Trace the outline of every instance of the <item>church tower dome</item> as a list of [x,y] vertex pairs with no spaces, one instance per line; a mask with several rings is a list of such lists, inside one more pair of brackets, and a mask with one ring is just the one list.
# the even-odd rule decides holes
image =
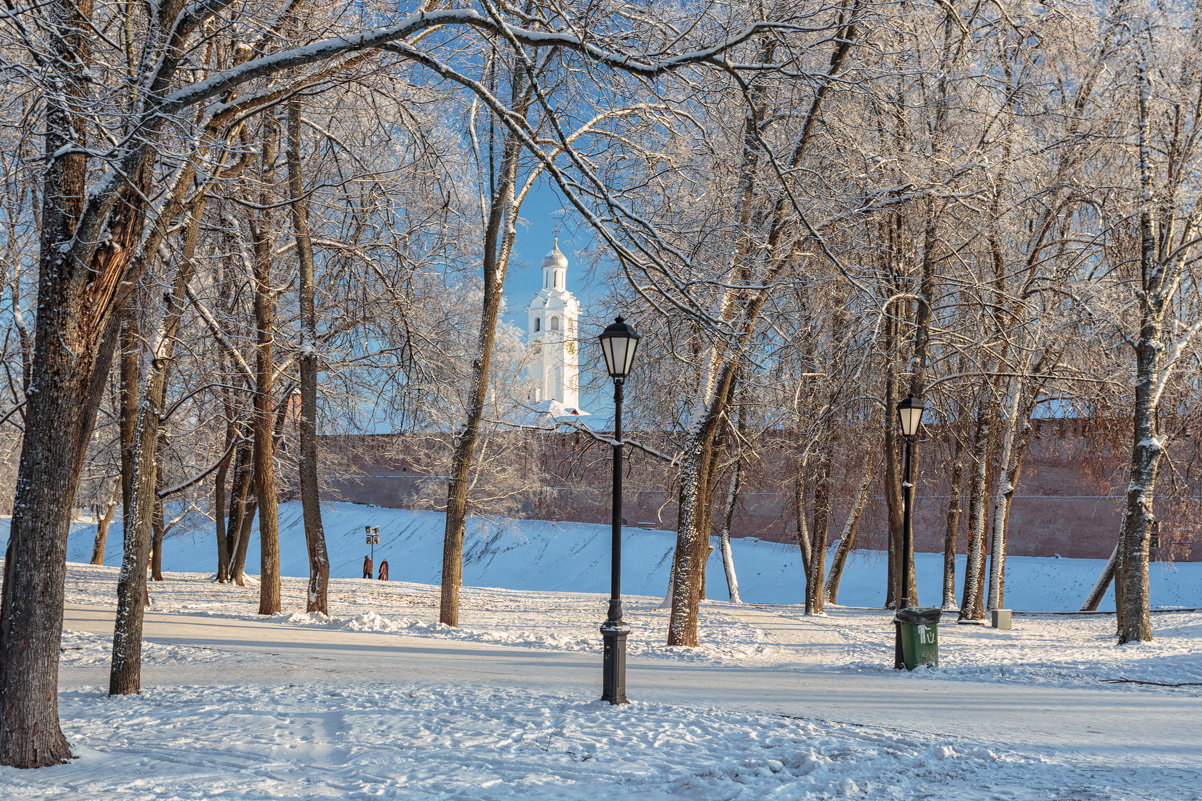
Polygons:
[[534,402],[556,401],[569,410],[578,408],[578,385],[579,363],[577,346],[579,310],[579,304],[573,294],[566,289],[567,259],[559,249],[557,238],[554,247],[542,260],[543,283],[527,308],[528,320],[528,340],[535,355],[529,370],[534,386]]

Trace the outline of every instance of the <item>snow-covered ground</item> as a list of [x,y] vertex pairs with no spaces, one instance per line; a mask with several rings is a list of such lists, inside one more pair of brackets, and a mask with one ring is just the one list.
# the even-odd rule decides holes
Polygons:
[[[608,525],[518,520],[472,518],[465,533],[465,585],[527,590],[609,593],[610,533]],[[342,503],[323,505],[323,518],[333,577],[360,578],[367,548],[363,526],[379,526],[381,544],[374,548],[376,566],[387,558],[392,580],[439,584],[442,564],[443,515]],[[1098,560],[1009,557],[1006,563],[1006,605],[1018,611],[1076,611],[1103,569]],[[801,560],[797,546],[737,537],[732,541],[742,597],[745,602],[791,604],[805,599]],[[675,533],[629,527],[623,531],[623,592],[662,597],[665,592]],[[1154,607],[1202,607],[1202,563],[1154,563],[1149,574]],[[878,607],[883,603],[886,563],[883,553],[874,551],[853,551],[840,586],[839,601],[848,606]],[[170,537],[164,547],[163,567],[167,571],[202,572],[215,570],[217,553],[211,526],[206,531]],[[280,505],[282,574],[299,577],[308,574],[300,503],[292,502]],[[920,603],[937,606],[942,600],[942,554],[920,553],[915,557]],[[96,526],[81,522],[74,525],[68,544],[68,562],[89,562]],[[727,599],[725,577],[716,551],[708,563],[707,584],[711,598]],[[111,526],[104,563],[120,565],[122,529],[118,520]],[[248,572],[258,573],[258,534],[249,546]],[[0,544],[7,541],[7,520],[0,518]],[[1101,608],[1113,610],[1113,594],[1108,595]],[[965,566],[961,557],[956,580],[961,582]]]
[[[940,667],[899,674],[892,670],[892,626],[879,605],[881,557],[858,553],[844,579],[840,606],[808,619],[794,603],[801,593],[797,560],[787,546],[738,540],[735,558],[746,604],[705,601],[701,619],[702,648],[664,647],[668,612],[661,608],[669,536],[631,528],[625,535],[625,612],[631,627],[627,707],[600,703],[600,633],[608,587],[608,528],[547,523],[477,522],[470,532],[460,629],[438,625],[437,559],[442,531],[437,516],[334,504],[325,517],[335,568],[329,619],[303,613],[305,560],[296,507],[284,507],[284,613],[264,619],[257,614],[257,588],[216,585],[205,570],[212,557],[209,542],[171,541],[166,554],[167,580],[152,585],[141,695],[110,699],[106,691],[116,567],[69,566],[60,698],[62,724],[80,759],[60,767],[27,772],[0,768],[2,798],[127,799],[407,798],[424,799],[1055,799],[1059,801],[1202,799],[1202,612],[1158,611],[1153,643],[1117,647],[1110,615],[1049,614],[1076,607],[1101,564],[1074,560],[1009,560],[1008,604],[1019,611],[1009,632],[980,626],[940,625]],[[1189,564],[1154,568],[1155,599],[1160,606],[1202,607],[1202,571]],[[378,525],[394,582],[357,579],[364,552],[362,525]],[[922,557],[919,578],[924,601],[938,601],[938,557]],[[80,525],[70,539],[70,557],[87,560],[90,528]],[[726,598],[720,565],[708,575],[710,595]]]

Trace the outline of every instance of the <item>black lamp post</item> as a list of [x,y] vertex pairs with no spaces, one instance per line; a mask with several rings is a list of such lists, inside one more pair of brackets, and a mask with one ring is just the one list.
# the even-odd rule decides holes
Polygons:
[[[904,442],[903,517],[903,535],[901,563],[900,594],[897,611],[907,605],[910,592],[910,571],[913,558],[912,526],[913,504],[912,447],[914,438],[920,428],[924,407],[910,394],[896,406]],[[904,665],[901,625],[900,621],[895,620],[895,669],[902,669]]]
[[603,700],[613,704],[628,703],[625,692],[626,640],[631,628],[623,621],[620,595],[622,496],[622,439],[621,416],[624,382],[631,369],[640,336],[620,316],[599,335],[608,373],[614,381],[614,421],[611,571],[611,594],[607,617],[601,628],[603,639]]
[[366,542],[371,548],[370,553],[372,553],[370,557],[374,565],[374,545],[379,544],[379,527],[365,526]]

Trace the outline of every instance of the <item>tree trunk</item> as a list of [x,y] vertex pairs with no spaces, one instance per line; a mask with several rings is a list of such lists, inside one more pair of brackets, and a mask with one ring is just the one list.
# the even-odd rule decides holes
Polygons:
[[94,372],[107,372],[108,365],[96,357],[105,322],[105,304],[92,302],[86,264],[78,267],[60,244],[72,242],[87,193],[86,123],[71,107],[87,101],[88,80],[80,66],[88,64],[91,3],[55,0],[45,12],[62,23],[58,35],[48,38],[49,57],[75,68],[49,99],[44,109],[46,172],[43,183],[34,351],[24,417],[25,424],[0,599],[0,764],[23,768],[60,764],[72,756],[58,719],[58,666],[62,626],[67,538],[83,449],[101,395],[92,393]]
[[944,541],[943,580],[943,591],[942,610],[947,611],[958,611],[955,595],[955,577],[957,542],[960,517],[962,512],[961,499],[961,487],[967,451],[964,447],[962,437],[957,435],[954,447],[952,470],[949,482],[949,494]]
[[142,347],[138,330],[138,316],[139,293],[132,298],[122,317],[119,368],[119,417],[122,508],[124,527],[128,528],[132,519],[133,452],[138,413],[141,352]]
[[1119,542],[1113,550],[1101,574],[1079,611],[1088,612],[1096,611],[1115,575],[1117,562],[1122,538],[1120,534]]
[[[891,368],[886,375],[884,394],[883,437],[883,452],[885,460],[884,491],[887,509],[888,538],[887,551],[886,591],[884,609],[894,609],[897,605],[897,595],[900,591],[900,564],[899,555],[902,551],[903,525],[900,451],[895,412],[899,401],[896,375]],[[886,341],[886,353],[893,354],[898,346],[897,321],[890,319],[885,325]]]
[[273,250],[269,207],[272,200],[271,186],[274,176],[276,125],[269,115],[265,120],[261,161],[263,188],[260,199],[262,211],[251,220],[254,278],[254,312],[257,332],[256,343],[255,390],[252,416],[253,454],[261,552],[259,615],[269,615],[281,612],[280,562],[278,519],[274,465],[274,356],[274,310],[276,293],[272,282]]
[[226,533],[230,558],[230,563],[227,580],[235,583],[239,586],[244,586],[243,573],[249,528],[243,524],[245,520],[254,516],[248,508],[252,503],[253,486],[252,444],[248,441],[244,441],[236,447],[229,515]]
[[[470,474],[488,392],[492,354],[496,336],[496,326],[502,301],[502,287],[516,232],[515,188],[521,145],[512,133],[505,138],[497,185],[491,201],[485,235],[482,269],[483,295],[475,358],[472,367],[472,382],[466,406],[464,421],[455,435],[450,475],[448,481],[440,603],[440,622],[449,626],[458,626],[459,590],[462,584],[463,548]],[[515,80],[515,98],[520,91]],[[524,113],[525,104],[515,104]]]
[[702,578],[709,541],[709,529],[713,497],[714,452],[719,424],[729,404],[738,367],[734,364],[724,364],[721,369],[708,403],[699,401],[700,412],[687,439],[681,468],[677,540],[672,586],[672,611],[668,631],[668,646],[694,646],[698,644],[697,626]]
[[255,490],[253,476],[250,481],[249,490],[250,496],[245,504],[239,525],[238,540],[233,552],[232,581],[238,586],[245,586],[245,567],[248,551],[248,547],[257,513],[257,502],[254,496]]
[[1004,426],[1002,450],[993,503],[992,538],[987,608],[991,610],[1002,608],[1003,600],[1002,587],[1006,550],[1006,525],[1020,465],[1018,438],[1025,422],[1021,417],[1023,387],[1021,379],[1014,378],[1008,381],[1011,399],[1007,413],[1003,416]]
[[103,565],[108,531],[116,509],[117,504],[120,499],[122,483],[119,476],[114,485],[114,492],[102,516],[99,520],[90,564],[95,565]]
[[306,542],[310,572],[305,611],[328,615],[328,595],[329,565],[320,507],[316,438],[318,358],[314,298],[314,264],[301,171],[301,113],[299,101],[294,98],[289,102],[287,128],[288,140],[287,159],[290,201],[299,265],[299,296],[301,323],[300,372],[301,417],[300,422],[300,484]]
[[[152,543],[150,563],[151,580],[157,582],[163,581],[162,568],[162,561],[163,543],[166,531],[165,526],[163,506],[161,500],[155,502],[152,524]],[[159,466],[161,470],[161,461]]]
[[987,491],[990,468],[992,434],[991,436],[992,404],[983,392],[978,403],[973,452],[973,469],[970,492],[969,533],[963,595],[959,616],[960,621],[983,621],[985,616],[982,574],[984,569],[987,521]]
[[216,580],[220,583],[228,582],[230,569],[230,548],[227,536],[226,503],[226,489],[229,466],[234,456],[234,448],[230,448],[234,434],[233,425],[227,423],[226,442],[227,453],[220,462],[214,476],[214,516],[218,561],[217,559]]
[[814,510],[814,521],[809,575],[807,579],[805,613],[809,615],[824,615],[824,606],[825,562],[830,513],[831,456],[827,449],[831,447],[829,426],[825,428],[824,441],[818,446],[824,450],[820,453],[815,475]]
[[1136,346],[1135,401],[1133,412],[1133,441],[1130,474],[1120,535],[1116,590],[1116,613],[1119,643],[1152,640],[1148,575],[1151,532],[1155,521],[1154,502],[1157,477],[1165,438],[1160,434],[1158,420],[1159,394],[1164,359],[1163,324],[1168,293],[1172,292],[1168,266],[1157,257],[1157,240],[1152,211],[1153,201],[1149,136],[1149,85],[1146,66],[1140,68],[1139,123],[1140,186],[1141,286],[1139,301],[1141,329]]
[[117,591],[117,606],[110,671],[110,695],[129,694],[140,691],[141,646],[144,614],[148,592],[146,578],[149,560],[155,581],[162,581],[161,560],[164,531],[162,501],[157,497],[158,475],[160,470],[159,439],[169,368],[185,303],[187,289],[195,270],[194,257],[204,205],[203,198],[193,205],[171,291],[167,295],[152,347],[152,360],[138,408],[133,451],[130,513],[125,522],[123,556]]
[[866,505],[869,489],[875,474],[873,457],[869,457],[851,509],[845,523],[840,541],[832,561],[832,565],[824,590],[827,603],[836,604],[838,588],[845,565],[853,546],[859,520]]
[[812,547],[807,522],[805,487],[805,474],[807,467],[808,459],[802,459],[794,478],[794,504],[796,511],[795,523],[797,540],[802,557],[803,577],[808,581],[812,551]]
[[721,555],[728,588],[729,600],[734,603],[741,603],[737,578],[730,541],[730,531],[741,479],[741,458],[736,458],[732,466],[730,478],[724,504],[720,542]]

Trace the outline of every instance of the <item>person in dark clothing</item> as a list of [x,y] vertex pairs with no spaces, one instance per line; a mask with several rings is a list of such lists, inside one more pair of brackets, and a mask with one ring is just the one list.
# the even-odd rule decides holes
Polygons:
[[389,571],[387,558],[381,561],[379,571],[378,580],[383,581],[389,581]]
[[363,578],[368,579],[372,578],[373,570],[373,565],[370,556],[365,556],[363,568]]

